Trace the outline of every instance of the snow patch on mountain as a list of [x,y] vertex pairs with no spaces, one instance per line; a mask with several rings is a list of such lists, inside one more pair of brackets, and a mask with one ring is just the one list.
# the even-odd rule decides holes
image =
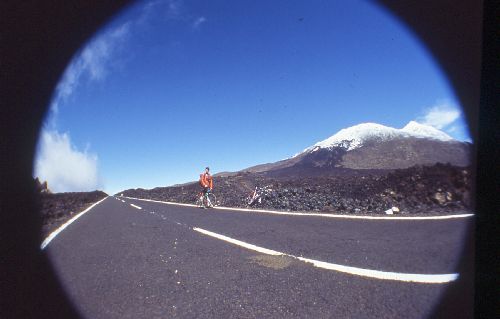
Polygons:
[[453,141],[454,139],[445,133],[433,127],[415,122],[411,120],[404,128],[398,129],[374,123],[363,123],[341,130],[334,135],[307,148],[303,151],[293,156],[294,157],[302,153],[307,152],[311,153],[324,148],[342,147],[349,151],[361,147],[366,141],[385,141],[400,138],[406,138],[410,137],[419,138],[424,138],[445,141]]
[[400,131],[407,133],[411,136],[415,137],[426,138],[434,139],[444,141],[450,141],[454,140],[452,137],[442,131],[431,126],[418,123],[419,122],[411,121]]

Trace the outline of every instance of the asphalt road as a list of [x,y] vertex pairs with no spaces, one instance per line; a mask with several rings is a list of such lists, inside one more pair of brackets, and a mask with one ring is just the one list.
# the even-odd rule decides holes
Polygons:
[[[418,274],[446,274],[457,273],[466,235],[473,223],[473,217],[444,220],[366,220],[284,215],[198,208],[109,197],[67,227],[50,242],[46,249],[68,294],[84,318],[406,318],[430,318],[440,304],[451,302],[444,297],[445,293],[466,274],[461,273],[458,281],[449,283],[425,283],[385,280],[319,268],[289,256],[274,256],[261,253],[194,231],[199,228],[251,244],[291,255],[340,265],[386,272]],[[461,285],[460,312],[465,318],[472,314],[473,285]]]

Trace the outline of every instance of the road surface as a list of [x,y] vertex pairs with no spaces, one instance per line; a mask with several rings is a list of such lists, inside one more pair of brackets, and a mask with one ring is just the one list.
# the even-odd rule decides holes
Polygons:
[[[443,300],[444,293],[465,274],[459,273],[459,263],[466,236],[473,223],[473,216],[439,220],[382,220],[331,218],[316,216],[279,215],[270,213],[198,208],[110,196],[82,215],[54,237],[45,247],[67,292],[84,318],[404,318],[428,318]],[[469,316],[472,311],[472,285],[460,295],[466,295],[463,316]]]

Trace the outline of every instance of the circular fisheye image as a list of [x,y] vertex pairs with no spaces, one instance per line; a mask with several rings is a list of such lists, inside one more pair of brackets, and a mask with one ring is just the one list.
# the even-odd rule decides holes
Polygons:
[[[58,83],[38,141],[33,174],[39,193],[43,222],[41,250],[46,251],[68,296],[83,318],[402,318],[430,318],[448,289],[462,276],[460,263],[472,264],[471,253],[460,259],[473,224],[471,148],[473,143],[459,101],[440,67],[414,33],[382,7],[363,1],[224,1],[153,0],[136,2],[111,20],[77,51]],[[463,293],[472,313],[473,287],[464,286]]]

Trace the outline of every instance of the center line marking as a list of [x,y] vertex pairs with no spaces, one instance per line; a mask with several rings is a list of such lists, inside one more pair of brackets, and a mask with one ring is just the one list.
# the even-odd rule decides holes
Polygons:
[[130,204],[131,206],[140,210],[141,209],[143,208],[134,204]]
[[407,273],[389,272],[367,269],[348,266],[320,261],[296,256],[261,247],[222,235],[199,228],[194,227],[193,230],[206,235],[255,251],[265,254],[278,256],[281,255],[291,257],[304,262],[313,264],[316,267],[360,276],[385,280],[389,280],[420,283],[447,283],[456,280],[460,275],[456,273],[450,274],[417,274]]

